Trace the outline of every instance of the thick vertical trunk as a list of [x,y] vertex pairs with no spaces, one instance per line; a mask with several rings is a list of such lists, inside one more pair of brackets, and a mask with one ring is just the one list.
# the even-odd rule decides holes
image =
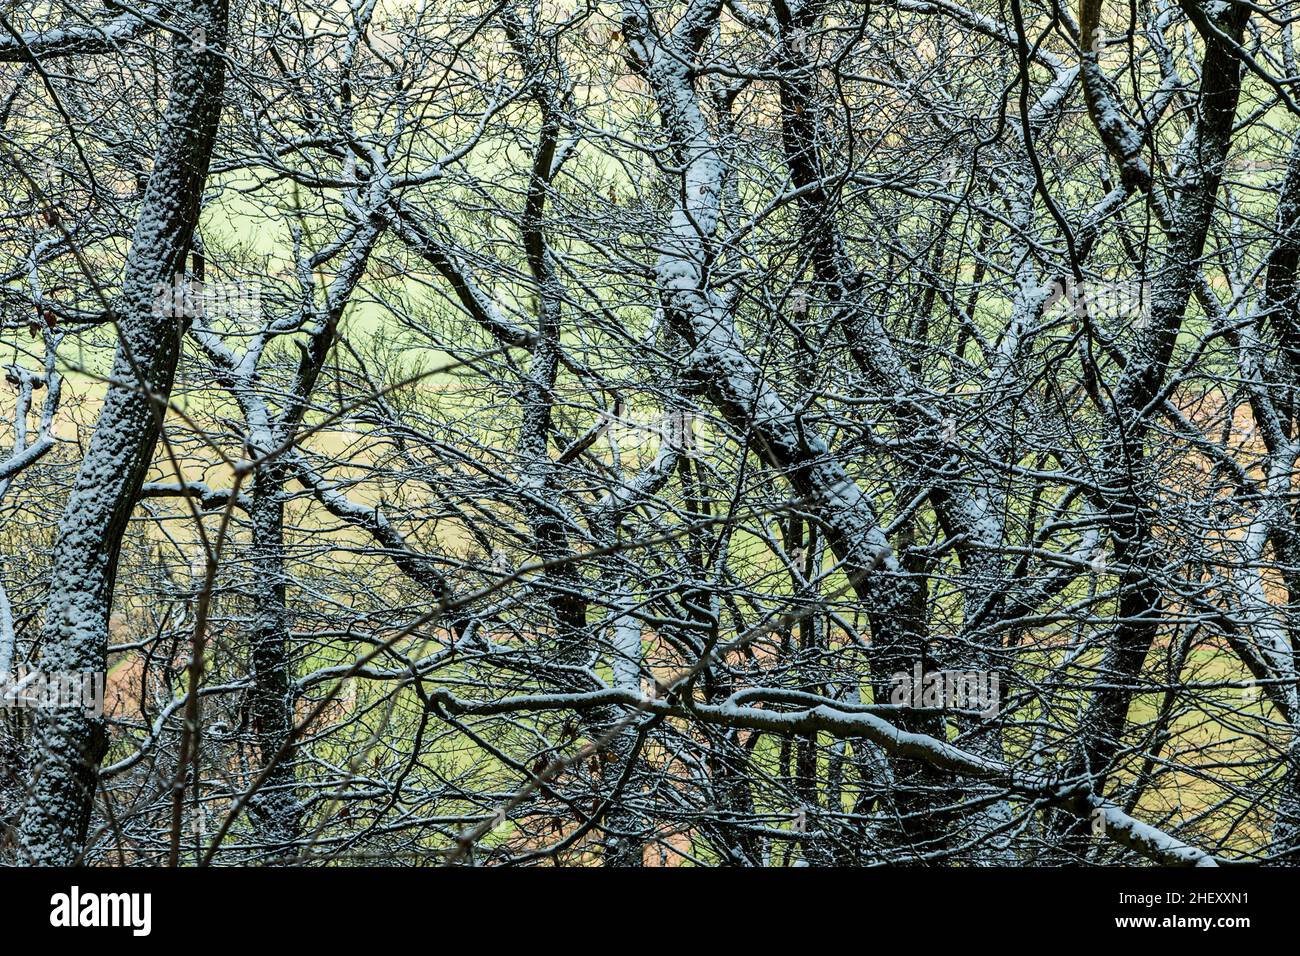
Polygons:
[[[615,800],[608,813],[603,861],[607,866],[636,867],[643,865],[647,835],[654,832],[655,822],[638,804],[651,802],[650,785],[652,776],[642,747],[638,747],[640,729],[629,726],[609,745],[614,759],[606,776],[615,783],[626,778],[622,799]],[[641,598],[636,577],[625,570],[609,571],[610,593],[617,595],[611,608],[609,628],[610,662],[613,686],[638,695],[642,690],[643,653],[642,646],[642,621],[638,615]],[[621,525],[635,503],[666,484],[679,460],[679,450],[665,446],[657,457],[633,478],[611,489],[590,522],[594,537],[607,547],[617,543]],[[625,716],[614,708],[595,717],[598,722],[612,722]]]
[[[295,792],[297,778],[293,750],[295,704],[290,610],[287,604],[288,555],[284,530],[285,486],[292,476],[305,483],[331,512],[370,531],[381,543],[394,549],[394,560],[413,580],[434,590],[439,601],[447,597],[445,583],[432,565],[407,550],[403,538],[376,509],[359,508],[331,488],[291,451],[336,338],[339,323],[385,224],[376,216],[360,221],[338,258],[338,268],[320,312],[309,309],[304,318],[318,321],[304,346],[282,411],[273,417],[257,372],[261,350],[238,358],[208,329],[199,327],[193,337],[224,369],[227,386],[242,406],[251,436],[250,455],[255,459],[249,508],[251,528],[252,618],[248,635],[251,683],[247,705],[257,758],[255,778],[267,775],[249,801],[250,817],[263,843],[278,848],[277,855],[286,854],[300,834],[302,808]],[[328,256],[313,264],[323,266]]]
[[[1283,388],[1276,389],[1278,402],[1286,412],[1286,426],[1296,411],[1296,390],[1300,383],[1300,300],[1297,283],[1300,260],[1300,137],[1293,146],[1279,197],[1276,218],[1277,242],[1267,261],[1264,315],[1280,341],[1286,380]],[[1286,480],[1278,507],[1286,510],[1288,520],[1270,520],[1277,553],[1282,556],[1283,574],[1288,596],[1286,616],[1290,641],[1280,642],[1279,673],[1294,680],[1296,674],[1297,618],[1294,609],[1300,597],[1300,514],[1286,499],[1291,496],[1290,480]],[[1287,749],[1282,791],[1276,801],[1270,853],[1286,865],[1300,864],[1300,714],[1294,705],[1290,712],[1292,730]],[[1300,691],[1293,683],[1277,689],[1293,702]]]
[[[941,414],[924,406],[923,389],[895,350],[882,322],[864,306],[862,290],[866,284],[852,263],[840,229],[837,205],[828,191],[818,89],[806,48],[819,23],[819,4],[810,0],[779,0],[774,6],[781,41],[778,90],[781,106],[782,147],[791,178],[799,196],[797,206],[801,236],[820,294],[839,306],[839,322],[854,361],[895,416],[899,429],[916,443],[915,468],[934,487],[930,498],[945,528],[958,530],[975,544],[957,546],[963,570],[967,627],[975,634],[998,620],[1003,605],[999,596],[1005,575],[997,551],[1001,543],[1001,523],[994,508],[963,488],[951,488],[942,474],[952,454],[937,437]],[[942,805],[962,802],[966,786],[949,775],[947,780],[924,766],[902,766],[900,780],[917,779],[916,793],[897,793],[904,824],[901,845],[937,851],[945,843]],[[964,659],[936,661],[925,665],[992,670],[997,657],[974,645],[964,648]],[[892,652],[890,663],[872,661],[872,667],[886,677],[899,670],[909,672],[926,651],[924,640],[914,640],[915,660]],[[995,731],[983,731],[968,720],[963,730],[976,733],[980,751],[1000,758],[1002,737]],[[939,734],[941,721],[921,714],[901,718],[910,729]],[[988,813],[990,826],[1005,822],[1008,812],[1004,801],[997,801]],[[924,605],[916,603],[914,617],[919,634],[924,632]]]
[[[694,54],[683,47],[702,38],[713,25],[718,9],[709,3],[694,4],[668,39],[656,34],[644,6],[625,3],[624,32],[655,95],[662,125],[683,172],[671,225],[657,264],[659,290],[669,324],[691,348],[686,375],[694,380],[732,427],[751,438],[758,453],[785,476],[804,508],[816,517],[826,541],[865,606],[872,627],[872,668],[877,700],[888,695],[890,674],[907,668],[924,653],[925,629],[916,579],[894,559],[869,498],[795,406],[780,395],[746,353],[726,304],[710,288],[707,271],[716,251],[723,173],[693,86],[690,64]],[[898,774],[901,828],[898,844],[905,854],[934,843],[933,817],[923,795],[935,791],[935,771],[922,762]],[[907,729],[942,735],[942,721],[919,714]]]
[[[610,744],[611,764],[621,775],[629,761],[635,761],[622,797],[610,808],[607,827],[611,835],[607,840],[604,856],[604,865],[616,867],[638,867],[643,865],[644,842],[641,836],[647,826],[647,820],[635,806],[645,781],[644,765],[636,753],[637,731],[633,726],[621,732]],[[614,687],[634,693],[641,693],[642,627],[640,620],[630,613],[635,604],[631,581],[624,581],[628,594],[616,606],[611,626],[611,642],[613,646],[612,681]]]
[[[45,623],[43,668],[52,672],[100,672],[105,669],[109,611],[121,540],[157,439],[163,403],[170,392],[179,350],[178,319],[155,308],[155,288],[169,284],[182,269],[198,216],[222,105],[228,0],[189,0],[177,21],[192,33],[174,42],[175,66],[154,165],[127,260],[112,380],[59,527]],[[20,829],[22,851],[35,864],[69,864],[78,860],[85,844],[101,760],[109,746],[104,719],[75,710],[48,710],[36,715],[30,755],[32,779]]]
[[[250,640],[252,684],[249,703],[251,723],[262,767],[275,758],[291,737],[294,716],[286,582],[284,535],[284,487],[288,469],[274,462],[255,469],[250,510],[252,529],[252,584],[253,618]],[[262,840],[271,844],[288,844],[299,835],[300,809],[294,793],[295,774],[291,753],[277,760],[267,780],[250,802],[250,815]]]
[[[1245,9],[1227,9],[1212,31],[1201,30],[1205,44],[1196,134],[1183,159],[1187,166],[1170,221],[1168,239],[1153,286],[1151,318],[1138,339],[1114,393],[1114,408],[1102,460],[1111,464],[1105,478],[1103,506],[1115,549],[1117,573],[1120,577],[1117,624],[1100,666],[1097,682],[1079,728],[1079,746],[1071,772],[1087,776],[1094,791],[1100,794],[1120,752],[1130,700],[1163,618],[1162,552],[1155,531],[1155,486],[1144,454],[1151,404],[1162,389],[1185,312],[1199,276],[1199,262],[1213,216],[1231,139],[1243,69],[1235,51],[1219,37],[1220,33],[1239,45],[1247,17]],[[1115,116],[1097,106],[1104,94],[1094,54],[1085,54],[1085,88],[1099,128],[1120,164],[1137,170],[1140,157],[1124,136],[1108,129]],[[1065,822],[1065,850],[1076,856],[1087,843],[1089,822],[1073,818]],[[1100,4],[1089,0],[1082,5],[1080,22],[1086,36],[1098,27]]]
[[[537,338],[522,392],[523,413],[519,451],[521,462],[520,485],[525,494],[523,504],[538,556],[549,562],[558,562],[572,556],[568,529],[549,446],[553,427],[553,404],[559,361],[563,292],[548,251],[542,218],[548,193],[559,132],[558,119],[544,106],[543,123],[536,151],[521,225],[527,261],[537,297]],[[549,566],[543,574],[548,590],[547,603],[553,616],[559,661],[567,666],[582,667],[590,663],[592,652],[586,625],[587,611],[579,573],[572,563]]]

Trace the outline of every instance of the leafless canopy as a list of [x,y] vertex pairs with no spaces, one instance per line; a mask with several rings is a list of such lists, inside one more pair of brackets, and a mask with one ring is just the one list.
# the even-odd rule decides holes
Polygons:
[[[287,864],[944,865],[1295,862],[1300,855],[1300,122],[1294,3],[1214,0],[482,0],[56,0],[0,7],[0,349],[4,457],[0,475],[0,858],[24,864]],[[34,703],[22,688],[41,675],[106,675],[100,708]]]

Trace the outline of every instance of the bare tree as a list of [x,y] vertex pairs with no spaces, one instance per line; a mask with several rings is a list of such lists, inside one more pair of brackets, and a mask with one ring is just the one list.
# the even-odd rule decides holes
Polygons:
[[[13,197],[0,227],[2,334],[14,346],[11,456],[0,468],[0,672],[110,673],[107,712],[40,708],[7,715],[0,785],[15,858],[31,863],[302,863],[371,859],[514,864],[933,865],[1292,862],[1297,850],[1300,719],[1292,594],[1300,582],[1296,503],[1300,160],[1291,22],[1284,7],[1144,1],[1113,18],[1102,4],[688,0],[627,0],[562,9],[535,3],[195,3],[67,4],[4,21],[0,172]],[[17,568],[13,540],[23,508],[48,538]]]

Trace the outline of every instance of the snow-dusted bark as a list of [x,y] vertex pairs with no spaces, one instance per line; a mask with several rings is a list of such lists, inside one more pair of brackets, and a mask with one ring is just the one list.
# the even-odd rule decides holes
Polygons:
[[[179,6],[187,28],[201,32],[205,42],[196,45],[188,36],[174,40],[171,91],[159,132],[159,141],[126,265],[112,379],[59,529],[46,612],[42,666],[49,672],[103,672],[109,614],[121,540],[155,444],[176,367],[180,333],[177,317],[159,313],[154,290],[184,272],[221,113],[225,69],[224,54],[228,9],[227,0],[192,0]],[[99,765],[109,745],[103,720],[73,709],[40,711],[35,721],[30,758],[33,776],[20,827],[21,851],[34,864],[67,864],[78,860],[87,834]]]
[[[1073,771],[1088,778],[1100,792],[1122,747],[1125,722],[1133,688],[1159,630],[1166,600],[1162,580],[1163,553],[1155,532],[1156,517],[1150,504],[1150,474],[1144,463],[1144,449],[1152,418],[1152,407],[1165,383],[1173,350],[1190,300],[1198,285],[1198,265],[1208,234],[1231,141],[1241,83],[1241,64],[1230,43],[1240,43],[1248,14],[1235,6],[1215,13],[1216,31],[1202,33],[1205,48],[1193,138],[1179,159],[1183,164],[1177,197],[1168,213],[1141,157],[1141,139],[1122,117],[1108,91],[1094,52],[1084,52],[1084,84],[1094,122],[1127,181],[1148,192],[1160,220],[1168,222],[1166,242],[1153,279],[1151,317],[1139,331],[1113,394],[1108,440],[1102,459],[1108,464],[1101,495],[1121,582],[1115,626],[1107,645],[1099,679],[1082,720]],[[1100,2],[1089,0],[1082,5],[1080,24],[1086,34],[1097,28]],[[1087,828],[1073,821],[1067,827],[1076,844]]]
[[[997,492],[998,478],[977,463],[960,470],[974,471],[973,479],[955,480],[949,476],[960,469],[958,454],[945,436],[946,416],[897,351],[868,300],[874,284],[855,267],[839,227],[837,211],[830,190],[834,179],[822,154],[838,145],[827,142],[822,94],[814,80],[813,63],[807,55],[807,39],[820,27],[819,3],[797,1],[774,4],[778,32],[783,150],[798,198],[800,229],[819,293],[833,303],[850,352],[885,407],[890,407],[900,430],[915,437],[916,451],[912,465],[929,487],[929,497],[945,529],[959,541],[957,548],[964,575],[965,642],[942,661],[943,666],[995,671],[997,654],[980,653],[981,632],[996,642],[1000,632],[989,628],[1001,619],[1007,575],[1001,555],[1003,502]],[[1042,299],[1027,305],[1017,301],[996,367],[990,371],[990,388],[1012,393],[1019,339],[1016,333]],[[976,735],[971,744],[1001,757],[1000,733],[969,725],[962,730]],[[1038,104],[1039,113],[1053,113],[1074,74],[1049,57],[1059,77],[1051,105]],[[988,829],[1004,824],[1010,813],[1002,802],[995,802],[989,811]],[[1016,220],[1027,229],[1032,225],[1032,209],[1022,209]],[[952,797],[936,792],[936,803]],[[939,248],[948,241],[940,234]],[[994,435],[1007,429],[999,424]],[[986,847],[977,852],[986,858]]]
[[[522,241],[536,303],[537,331],[522,389],[519,452],[522,467],[519,479],[524,508],[539,557],[552,565],[545,573],[546,603],[552,616],[558,660],[565,665],[585,666],[593,659],[587,627],[587,608],[577,570],[568,559],[572,554],[568,516],[557,492],[555,465],[549,452],[554,427],[552,408],[558,371],[563,309],[563,289],[552,259],[543,221],[560,131],[558,106],[539,74],[536,81],[541,126],[534,154],[521,220]],[[544,68],[517,32],[523,28],[517,20],[507,19],[516,26],[509,30],[527,68],[536,75]]]
[[868,497],[829,451],[824,441],[777,391],[746,353],[726,303],[709,285],[708,265],[716,238],[723,174],[690,78],[689,39],[712,28],[719,6],[695,2],[668,39],[657,35],[645,7],[624,5],[625,31],[656,96],[664,129],[682,166],[681,183],[674,185],[677,201],[656,271],[664,308],[674,328],[690,345],[687,372],[739,432],[753,435],[764,458],[784,472],[804,505],[818,517],[852,581],[878,619],[882,638],[904,634],[908,625],[900,611],[907,603],[907,587]]
[[[108,323],[119,320],[150,375],[170,361],[116,288],[149,165],[137,101],[172,31],[196,38],[176,5],[110,4],[109,13],[6,13],[24,37],[0,36],[12,83],[0,95],[0,161],[18,185],[0,229],[0,331],[14,338],[18,442],[0,471],[6,591],[0,591],[0,667],[26,663],[51,577],[50,655],[102,660],[105,639],[80,626],[112,596],[116,701],[93,859],[153,859],[192,840],[211,861],[312,862],[380,853],[395,860],[793,865],[1288,861],[1297,846],[1297,467],[1296,199],[1300,186],[1294,131],[1278,128],[1295,54],[1266,4],[1234,48],[1235,7],[1157,1],[1123,28],[1123,10],[909,0],[858,5],[822,0],[633,0],[572,10],[521,5],[345,4],[240,7],[226,68],[239,78],[210,178],[222,191],[194,245],[212,278],[260,286],[251,325],[195,316],[166,436],[119,547],[127,485],[153,439],[117,456],[134,378],[121,370],[94,443],[72,405],[38,426],[42,340],[62,335],[59,359],[102,372]],[[58,757],[28,820],[46,857],[73,860],[78,842],[39,814],[88,802],[94,723],[5,711],[6,728],[51,736]],[[918,666],[998,674],[992,712],[931,695],[898,702],[893,678]],[[194,627],[195,557],[218,521],[224,529],[205,625]],[[0,848],[6,848],[24,765],[9,740],[1,769]],[[1154,309],[1087,309],[1071,296],[1131,282]],[[176,678],[195,633],[209,635],[192,696]],[[50,575],[56,516],[91,444]],[[1204,804],[1172,803],[1190,777]],[[1250,111],[1226,107],[1235,76]]]
[[[908,670],[924,653],[924,629],[917,581],[894,555],[870,499],[817,432],[779,392],[749,356],[734,323],[730,305],[710,284],[710,264],[718,252],[718,233],[725,172],[718,146],[711,137],[692,78],[693,52],[715,27],[720,5],[700,1],[690,5],[670,34],[659,33],[644,5],[623,3],[623,28],[638,67],[652,86],[663,129],[680,170],[680,181],[673,183],[674,207],[655,270],[668,324],[690,345],[686,372],[737,432],[751,437],[762,456],[782,473],[795,492],[797,503],[816,518],[872,623],[872,677],[878,697],[888,696],[890,674]],[[897,836],[902,846],[924,845],[937,839],[935,816],[926,794],[934,794],[936,783],[927,764],[910,764],[896,775],[895,801],[904,824]],[[915,716],[916,729],[935,731],[940,724],[932,715]]]
[[250,566],[256,582],[252,590],[253,611],[249,637],[253,687],[249,703],[250,719],[262,765],[278,760],[258,794],[250,801],[250,814],[264,841],[281,845],[290,843],[298,836],[301,811],[293,791],[294,771],[291,753],[281,756],[281,750],[289,744],[294,716],[292,684],[293,653],[289,641],[290,615],[286,602],[286,564],[284,534],[284,507],[287,470],[280,461],[254,468],[249,515],[252,534]]
[[0,62],[38,62],[47,58],[88,56],[108,53],[135,39],[161,21],[163,15],[156,4],[142,3],[137,7],[125,10],[106,22],[94,25],[72,25],[37,31],[27,31],[0,37]]
[[[693,705],[688,713],[719,726],[760,730],[785,736],[823,733],[872,743],[894,757],[902,756],[1003,789],[1007,793],[1039,800],[1087,823],[1104,818],[1107,837],[1162,865],[1217,867],[1215,856],[1135,817],[1112,802],[1093,794],[1087,784],[1071,779],[1062,780],[1037,772],[1023,772],[1003,761],[994,760],[938,738],[904,729],[883,715],[891,712],[887,707],[842,708],[829,703],[797,710],[780,711],[748,705],[760,692],[752,692],[743,700],[739,695],[720,705]],[[447,690],[435,692],[440,705],[452,713],[507,713],[518,710],[564,709],[622,699],[652,713],[687,713],[666,702],[645,701],[639,694],[613,690],[592,694],[510,698],[484,705],[458,698]]]
[[[5,368],[5,378],[17,387],[17,398],[14,411],[14,441],[9,455],[0,465],[0,500],[4,499],[17,475],[47,454],[54,444],[53,427],[54,417],[59,408],[62,388],[62,377],[57,368],[57,349],[63,335],[46,330],[44,337],[46,355],[43,372],[36,373],[17,363]],[[0,580],[0,675],[12,673],[15,665],[16,639],[13,611],[4,583]],[[28,418],[33,406],[34,392],[42,387],[45,391],[39,416],[38,432],[34,439],[29,435]],[[0,562],[6,559],[0,554]]]
[[[252,618],[249,636],[252,685],[248,709],[261,767],[266,768],[266,778],[248,803],[251,816],[263,840],[283,851],[300,836],[302,807],[295,792],[296,774],[293,749],[296,693],[293,677],[294,652],[290,637],[292,614],[286,597],[289,578],[285,533],[286,484],[296,475],[318,481],[309,468],[297,462],[294,448],[323,369],[336,341],[343,314],[364,272],[375,244],[385,229],[385,219],[371,212],[382,202],[386,186],[381,178],[366,192],[366,201],[354,204],[354,219],[341,239],[313,257],[303,274],[308,275],[330,262],[337,269],[319,308],[315,308],[309,283],[304,289],[309,334],[288,389],[277,397],[280,407],[273,407],[262,385],[267,348],[275,325],[265,326],[241,355],[233,354],[211,330],[198,323],[193,336],[220,367],[226,386],[244,411],[252,466],[247,508],[251,528]],[[339,511],[345,505],[321,486],[319,494]]]
[[[1297,696],[1297,621],[1293,604],[1300,589],[1300,514],[1293,504],[1296,466],[1300,450],[1290,423],[1296,411],[1295,385],[1300,381],[1300,304],[1297,269],[1300,264],[1300,138],[1293,142],[1278,194],[1274,225],[1276,239],[1266,259],[1265,287],[1258,311],[1247,333],[1235,341],[1240,374],[1251,386],[1251,408],[1266,449],[1263,487],[1255,489],[1259,503],[1243,543],[1240,566],[1233,578],[1246,626],[1233,635],[1233,645],[1254,678],[1262,682],[1266,695],[1291,726],[1291,736],[1284,749],[1285,771],[1275,805],[1270,855],[1292,866],[1300,856],[1300,700]],[[1289,599],[1280,609],[1269,600],[1266,578],[1270,545]],[[1270,331],[1281,346],[1275,361],[1270,361],[1261,338]]]
[[[314,471],[308,463],[296,455],[291,457],[293,477],[312,493],[328,513],[367,532],[382,549],[382,553],[410,580],[425,591],[436,602],[442,604],[448,603],[454,598],[450,584],[434,560],[413,547],[402,533],[389,519],[382,508],[363,506],[352,501],[340,490]],[[454,625],[458,631],[463,629],[463,621]]]

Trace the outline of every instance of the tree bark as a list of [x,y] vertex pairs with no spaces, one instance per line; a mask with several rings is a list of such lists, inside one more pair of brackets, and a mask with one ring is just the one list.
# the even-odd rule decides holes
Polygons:
[[[157,308],[157,288],[171,284],[183,269],[197,220],[222,107],[228,0],[190,0],[181,21],[192,34],[174,40],[174,72],[154,163],[126,265],[112,380],[59,527],[45,621],[43,668],[48,672],[104,672],[111,601],[122,537],[153,454],[179,354],[179,319]],[[100,764],[109,746],[104,718],[77,710],[42,710],[35,716],[29,760],[33,773],[20,828],[20,845],[27,859],[34,864],[65,865],[80,861],[86,840]]]

